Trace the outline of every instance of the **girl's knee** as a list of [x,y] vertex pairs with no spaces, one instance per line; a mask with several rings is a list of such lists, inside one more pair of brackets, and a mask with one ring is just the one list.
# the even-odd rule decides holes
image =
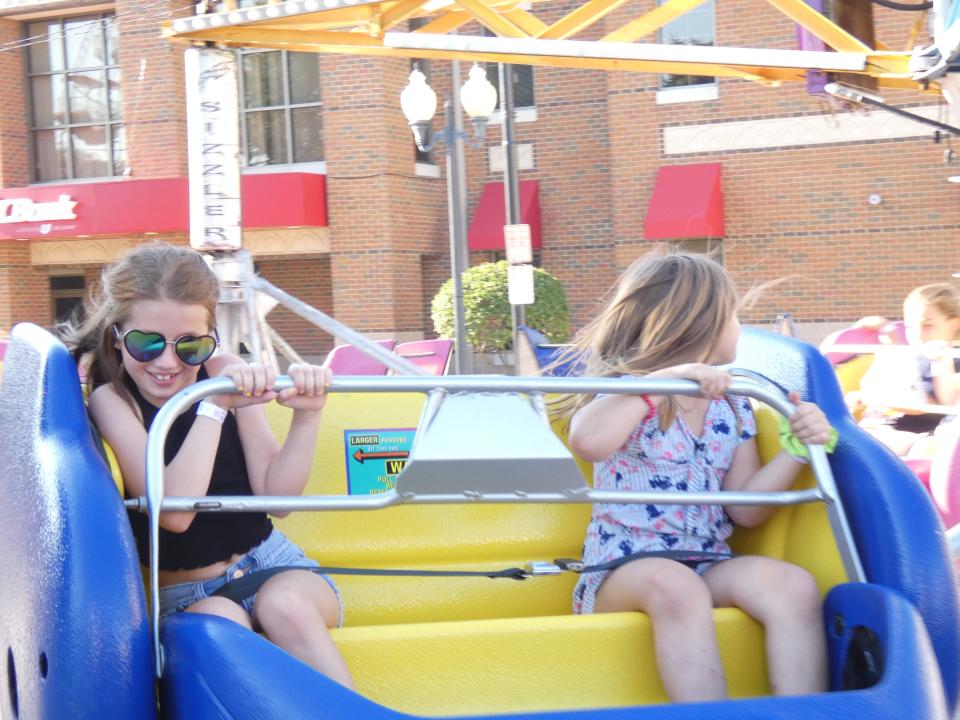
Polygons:
[[793,618],[801,616],[819,616],[822,604],[819,588],[813,575],[803,568],[793,565],[782,563],[774,572],[770,573],[767,579],[767,587],[771,590],[772,600],[771,612],[778,614],[783,614]]
[[252,626],[249,616],[243,607],[229,599],[218,597],[207,597],[186,608],[185,612],[214,615],[233,621],[251,630]]
[[339,604],[335,592],[325,580],[311,573],[289,573],[290,577],[278,576],[264,585],[256,596],[253,609],[254,616],[262,626],[281,625],[292,628],[314,626],[319,623],[327,627],[336,627],[339,617]]
[[671,562],[649,576],[638,589],[642,595],[644,608],[648,613],[661,617],[690,618],[698,614],[709,613],[712,609],[712,599],[708,587],[694,571],[678,563]]

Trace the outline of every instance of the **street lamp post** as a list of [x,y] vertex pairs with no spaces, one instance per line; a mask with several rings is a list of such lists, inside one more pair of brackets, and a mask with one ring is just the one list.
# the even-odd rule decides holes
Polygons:
[[462,276],[467,264],[466,223],[461,158],[461,142],[469,140],[472,147],[481,147],[485,136],[485,126],[496,105],[496,90],[486,77],[482,68],[474,63],[469,74],[469,79],[460,91],[460,101],[474,125],[474,140],[456,126],[459,110],[455,98],[447,98],[444,104],[444,129],[428,141],[428,134],[437,103],[436,93],[429,86],[423,73],[416,68],[411,72],[409,82],[401,93],[401,107],[410,125],[417,147],[422,151],[429,151],[439,142],[443,142],[446,148],[448,207],[450,230],[451,271],[453,283],[455,342],[454,368],[458,375],[472,368],[472,360],[466,336]]
[[[506,218],[507,226],[516,226],[522,223],[520,204],[517,151],[514,133],[514,105],[513,66],[507,63],[501,63],[499,67],[500,104],[503,121],[502,130],[502,146],[504,150],[504,182]],[[520,374],[519,352],[521,327],[526,324],[525,313],[525,305],[514,303],[511,297],[511,321],[516,374]]]

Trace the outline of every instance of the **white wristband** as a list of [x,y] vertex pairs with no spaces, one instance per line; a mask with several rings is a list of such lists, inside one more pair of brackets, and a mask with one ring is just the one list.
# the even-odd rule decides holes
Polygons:
[[196,411],[196,416],[204,416],[212,419],[222,425],[228,414],[227,410],[212,402],[202,400],[199,404]]

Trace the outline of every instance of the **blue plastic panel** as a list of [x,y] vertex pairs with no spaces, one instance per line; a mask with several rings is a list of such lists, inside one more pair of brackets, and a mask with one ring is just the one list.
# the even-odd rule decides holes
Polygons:
[[[201,720],[228,717],[282,718],[286,720],[331,720],[354,717],[369,720],[395,720],[412,717],[374,704],[324,678],[262,638],[225,619],[183,613],[168,620],[163,627],[163,644],[168,657],[163,682],[162,702],[171,718]],[[834,665],[843,659],[852,627],[870,627],[882,640],[886,672],[879,683],[867,689],[788,698],[769,697],[712,703],[518,715],[502,715],[497,718],[539,720],[655,718],[669,720],[747,720],[805,720],[812,718],[919,718],[940,720],[948,717],[940,680],[930,643],[918,614],[908,602],[891,590],[867,584],[848,584],[832,590],[824,611],[831,627],[842,627],[834,621],[840,616],[844,630],[831,636],[830,649]]]
[[868,581],[897,590],[917,608],[933,644],[939,664],[948,705],[954,711],[960,691],[960,603],[956,573],[938,514],[927,492],[912,472],[893,454],[859,428],[847,411],[834,370],[814,346],[787,337],[756,329],[744,329],[734,366],[758,371],[786,389],[799,391],[804,399],[818,403],[839,433],[839,443],[830,461],[861,557]]
[[126,514],[109,474],[96,449],[86,419],[76,368],[65,348],[50,335],[36,326],[20,325],[14,329],[4,361],[4,375],[0,397],[0,575],[4,591],[0,603],[0,658],[6,667],[0,677],[8,687],[0,693],[0,716],[7,718],[155,718],[155,689],[151,669],[150,641],[140,572]]

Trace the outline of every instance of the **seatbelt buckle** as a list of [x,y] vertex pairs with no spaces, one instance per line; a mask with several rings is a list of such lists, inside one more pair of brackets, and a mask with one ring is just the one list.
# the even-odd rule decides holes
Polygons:
[[527,563],[525,569],[525,573],[527,577],[551,575],[557,575],[561,573],[563,569],[554,563],[543,561],[534,561]]
[[568,571],[576,573],[580,573],[586,566],[581,560],[570,558],[562,558],[553,560],[553,563],[563,571]]

